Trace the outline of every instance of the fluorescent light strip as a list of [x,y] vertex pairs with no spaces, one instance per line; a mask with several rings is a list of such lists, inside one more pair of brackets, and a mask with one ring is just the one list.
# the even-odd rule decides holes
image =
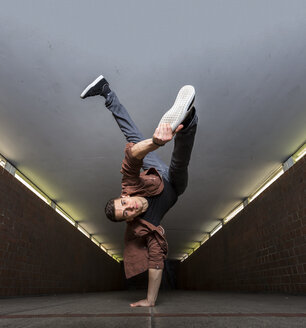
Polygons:
[[284,173],[283,167],[282,167],[278,169],[277,172],[272,175],[267,182],[265,182],[263,186],[258,189],[255,193],[248,198],[249,202],[253,201],[254,199],[266,189],[276,180]]
[[[81,232],[93,242],[100,248],[116,261],[119,263],[123,259],[118,256],[113,256],[94,238],[82,227],[74,220],[67,214],[53,201],[46,196],[34,185],[20,172],[16,170],[16,168],[7,161],[0,154],[0,166],[4,167],[11,174],[29,189],[34,193],[41,199],[50,206],[59,214],[66,220],[74,226],[78,228]],[[9,168],[6,167],[9,166]]]
[[306,153],[306,144],[305,144],[292,156],[295,162],[296,162],[302,158]]
[[0,158],[0,167],[1,165],[4,169],[6,162],[4,159]]
[[17,171],[15,174],[15,176],[16,178],[34,193],[46,203],[49,205],[50,205],[50,201],[45,197],[37,190],[28,183]]
[[[204,242],[209,239],[209,235],[207,238],[208,239],[203,240],[205,241],[198,242],[195,243],[195,247],[190,248],[190,251],[185,254],[184,253],[183,259],[184,257],[186,258],[188,257],[196,251]],[[183,261],[182,258],[181,261]]]
[[201,245],[200,241],[195,247],[193,250],[194,253]]
[[219,223],[210,233],[210,237],[211,237],[222,228],[222,223]]
[[100,247],[100,243],[93,237],[90,239],[99,247]]
[[106,248],[105,250],[105,246],[104,248],[101,243],[97,241],[97,239],[93,237],[91,237],[91,240],[100,248],[111,257],[119,263],[120,263],[121,258],[119,256],[110,254]]
[[243,203],[241,204],[235,209],[226,216],[223,220],[224,223],[227,223],[228,222],[240,212],[244,207]]
[[209,234],[206,234],[205,236],[200,243],[201,243],[202,246],[209,238]]
[[188,252],[187,253],[189,257],[193,252],[193,249],[192,249]]
[[57,206],[56,205],[56,209],[55,209],[57,213],[58,213],[70,223],[74,226],[75,226],[76,222],[71,218],[67,215],[66,215],[64,211],[62,210]]
[[181,262],[182,262],[186,259],[188,258],[188,254],[186,254],[181,258]]
[[86,237],[90,238],[91,237],[89,233],[81,226],[78,224],[77,229],[83,233]]
[[[247,201],[242,203],[227,215],[223,220],[224,224],[228,222],[233,218],[244,208],[253,200],[266,189],[276,180],[284,173],[284,171],[283,167],[286,162],[284,162],[281,167],[277,169],[263,185],[263,186],[258,189],[255,193],[247,198]],[[294,162],[294,163],[301,159],[306,153],[306,144],[305,144],[295,152],[291,157],[293,158]],[[211,237],[218,231],[222,228],[222,223],[220,223],[208,234],[204,237],[200,243],[202,245]],[[196,247],[194,250],[189,253],[187,253],[183,255],[180,261],[182,262],[188,258],[193,252],[199,248],[200,247]]]

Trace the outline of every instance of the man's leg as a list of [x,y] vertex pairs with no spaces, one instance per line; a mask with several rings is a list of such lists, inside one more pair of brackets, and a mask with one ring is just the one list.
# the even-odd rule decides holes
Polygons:
[[[118,98],[115,93],[116,92],[111,91],[107,96],[105,104],[107,108],[111,111],[120,129],[124,135],[128,143],[129,142],[137,143],[145,139],[142,134],[128,113],[126,109],[120,102]],[[143,169],[145,170],[151,167],[155,167],[163,176],[168,170],[168,166],[159,158],[155,152],[151,152],[147,154],[143,160]]]
[[169,181],[174,187],[180,196],[185,190],[187,186],[188,182],[188,167],[190,159],[195,137],[197,126],[198,118],[194,107],[191,114],[183,123],[184,127],[181,131],[176,134],[174,141],[174,148],[169,169]]
[[[106,107],[112,112],[115,119],[119,127],[123,133],[127,141],[137,143],[140,141],[144,140],[143,135],[142,135],[124,107],[120,102],[118,98],[114,92],[110,90],[109,84],[105,78],[101,74],[91,83],[84,89],[80,96],[83,99],[94,96],[103,96],[106,100]],[[143,160],[143,168],[147,169],[150,167],[154,167],[162,174],[168,171],[168,166],[159,159],[157,155],[153,152],[150,152]]]
[[127,142],[137,143],[145,139],[142,134],[139,130],[136,125],[131,118],[125,107],[121,104],[115,92],[111,91],[106,98],[105,105],[112,113],[120,129],[126,138]]

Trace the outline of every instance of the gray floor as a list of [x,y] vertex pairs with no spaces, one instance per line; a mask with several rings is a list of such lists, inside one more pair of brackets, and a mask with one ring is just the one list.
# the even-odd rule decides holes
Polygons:
[[129,303],[144,298],[145,291],[138,290],[136,291],[128,291],[48,296],[0,299],[0,327],[57,327],[139,327],[246,327],[306,327],[306,296],[296,296],[273,294],[254,294],[184,291],[160,291],[158,302],[154,308],[130,308]]

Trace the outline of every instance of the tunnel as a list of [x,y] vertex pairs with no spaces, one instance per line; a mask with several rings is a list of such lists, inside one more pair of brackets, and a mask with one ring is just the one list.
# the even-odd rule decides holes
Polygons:
[[0,15],[0,327],[287,327],[306,327],[306,89],[306,2],[297,0],[245,1],[239,0],[149,1],[2,0]]

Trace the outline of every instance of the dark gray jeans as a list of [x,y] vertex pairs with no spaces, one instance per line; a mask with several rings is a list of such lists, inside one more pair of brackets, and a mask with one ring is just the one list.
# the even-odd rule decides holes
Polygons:
[[[175,135],[174,142],[174,148],[172,154],[170,165],[169,167],[159,158],[155,152],[151,152],[144,157],[143,161],[143,169],[146,170],[152,167],[156,168],[162,176],[172,184],[178,195],[182,194],[186,189],[188,182],[188,167],[196,133],[198,118],[195,111],[194,116],[188,126],[183,128],[182,130]],[[112,91],[107,97],[105,104],[107,108],[111,111],[118,125],[126,138],[127,142],[137,143],[145,139],[131,118],[124,106],[120,102],[114,91]]]

